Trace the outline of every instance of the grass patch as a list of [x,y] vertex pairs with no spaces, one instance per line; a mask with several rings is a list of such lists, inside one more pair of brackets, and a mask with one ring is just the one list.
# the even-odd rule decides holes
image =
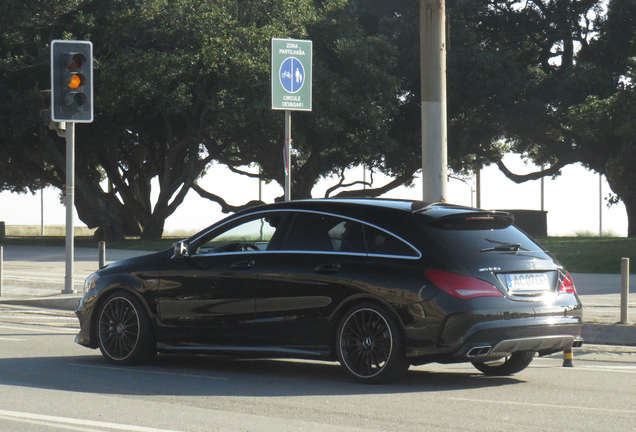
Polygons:
[[[44,231],[46,235],[41,236],[41,225],[10,225],[5,227],[5,232],[6,236],[4,240],[0,240],[0,245],[50,246],[61,247],[65,247],[65,237],[66,231],[64,225],[46,225]],[[186,238],[196,233],[196,231],[180,230],[165,232],[163,239],[156,241],[143,241],[138,238],[131,237],[119,242],[107,242],[106,247],[108,249],[143,250],[154,251],[161,251],[172,247],[175,242]],[[86,227],[75,227],[74,231],[75,239],[75,247],[86,248],[98,248],[99,241],[92,238],[96,229],[90,229]]]
[[[41,226],[37,225],[9,225],[5,227],[6,236],[41,236]],[[66,229],[64,225],[46,225],[44,228],[44,234],[48,237],[54,237],[65,236],[66,232]],[[85,227],[75,227],[74,232],[76,236],[92,236],[96,230]]]
[[[172,247],[174,243],[182,239],[182,237],[169,237],[156,241],[143,241],[136,238],[128,238],[123,241],[117,242],[106,242],[106,249],[141,250],[154,251],[161,251]],[[4,240],[0,240],[0,245],[46,246],[61,247],[65,246],[65,236],[7,236]],[[95,240],[91,237],[83,236],[75,236],[75,247],[82,248],[98,248],[99,241]]]
[[[570,272],[585,273],[604,273],[619,274],[621,270],[621,258],[625,257],[631,260],[636,259],[636,238],[612,237],[545,237],[536,239],[553,254]],[[630,266],[630,273],[636,274],[636,263]]]
[[[596,232],[589,230],[579,230],[581,231],[576,231],[574,232],[574,236],[587,238],[588,237],[599,237],[598,232]],[[605,230],[601,233],[600,237],[622,237],[618,233],[613,230],[609,229],[610,230]]]

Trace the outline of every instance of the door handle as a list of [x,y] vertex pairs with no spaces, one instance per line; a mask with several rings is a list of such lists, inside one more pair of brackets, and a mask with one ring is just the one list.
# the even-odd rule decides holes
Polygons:
[[317,273],[324,274],[332,274],[337,272],[341,269],[341,265],[338,263],[331,263],[329,264],[325,264],[317,266],[314,271]]
[[256,264],[254,260],[246,260],[242,261],[236,262],[231,265],[231,269],[238,270],[247,270],[252,268]]

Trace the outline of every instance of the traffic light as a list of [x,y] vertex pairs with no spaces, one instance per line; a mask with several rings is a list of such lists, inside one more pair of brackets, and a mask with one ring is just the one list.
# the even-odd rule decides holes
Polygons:
[[53,40],[51,44],[51,117],[54,122],[93,122],[93,68],[92,43],[88,41]]

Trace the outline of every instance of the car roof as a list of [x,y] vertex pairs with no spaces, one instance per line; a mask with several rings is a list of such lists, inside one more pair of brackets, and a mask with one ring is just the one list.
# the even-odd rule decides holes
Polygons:
[[242,210],[229,217],[218,222],[191,237],[191,239],[197,239],[202,237],[203,233],[218,228],[231,220],[262,212],[285,211],[309,211],[330,214],[336,214],[390,230],[395,234],[408,236],[414,225],[410,222],[414,216],[418,217],[423,225],[436,224],[451,220],[460,221],[466,218],[472,219],[495,216],[499,219],[506,219],[508,224],[513,224],[514,218],[512,214],[505,212],[479,209],[446,203],[435,203],[431,204],[421,201],[401,199],[371,198],[327,198],[286,201],[267,204],[258,204]]
[[336,207],[357,206],[370,206],[390,208],[408,211],[412,211],[414,203],[419,207],[428,205],[425,203],[420,201],[416,201],[400,199],[372,198],[320,198],[318,199],[312,199],[291,201],[278,204],[287,204],[293,207],[298,206],[305,208],[306,206],[327,207],[332,206]]
[[322,199],[315,199],[297,200],[264,205],[251,208],[248,210],[257,211],[263,209],[299,209],[319,211],[342,211],[348,209],[355,211],[363,210],[372,207],[376,209],[384,209],[424,214],[428,218],[435,219],[455,214],[464,213],[484,212],[493,213],[495,211],[482,210],[470,207],[446,203],[429,203],[422,201],[402,199],[376,198],[326,198]]

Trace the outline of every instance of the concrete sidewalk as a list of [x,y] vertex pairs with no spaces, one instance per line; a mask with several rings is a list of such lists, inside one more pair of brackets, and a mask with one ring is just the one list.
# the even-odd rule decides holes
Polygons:
[[[74,264],[74,288],[77,294],[63,294],[65,283],[65,251],[63,247],[41,247],[4,245],[3,287],[0,304],[8,304],[27,305],[57,309],[75,310],[83,293],[85,279],[99,268],[99,253],[97,249],[76,248]],[[106,250],[106,264],[125,259],[147,254],[153,252],[145,251],[123,250]]]
[[[83,294],[83,285],[85,278],[98,269],[98,250],[78,248],[75,251],[75,265],[74,284],[77,294],[61,294],[64,289],[65,257],[64,248],[48,247],[14,246],[4,246],[3,292],[0,298],[0,304],[33,306],[53,309],[74,310]],[[620,316],[620,275],[610,274],[571,274],[584,308],[584,330],[583,335],[585,343],[636,346],[636,275],[630,276],[630,291],[629,324],[619,324]],[[106,250],[106,263],[151,253],[147,251],[115,250]]]

